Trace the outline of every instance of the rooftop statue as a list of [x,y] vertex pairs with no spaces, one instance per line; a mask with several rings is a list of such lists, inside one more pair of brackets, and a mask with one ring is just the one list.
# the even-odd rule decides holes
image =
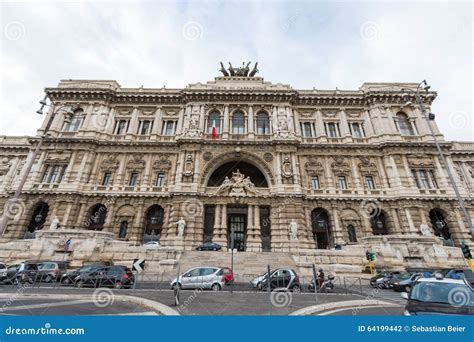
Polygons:
[[239,68],[234,68],[230,62],[228,62],[229,66],[230,67],[226,70],[222,62],[220,62],[221,68],[219,71],[226,77],[232,77],[236,76],[245,77],[254,77],[255,75],[258,71],[257,67],[258,63],[256,62],[252,70],[250,70],[250,66],[251,62],[248,62],[246,65],[244,61],[241,67]]

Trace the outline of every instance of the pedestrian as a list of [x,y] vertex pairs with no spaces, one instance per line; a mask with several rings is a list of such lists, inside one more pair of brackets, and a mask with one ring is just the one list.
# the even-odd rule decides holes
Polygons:
[[318,288],[322,288],[321,287],[324,281],[325,276],[324,273],[323,269],[322,268],[318,270],[317,280]]

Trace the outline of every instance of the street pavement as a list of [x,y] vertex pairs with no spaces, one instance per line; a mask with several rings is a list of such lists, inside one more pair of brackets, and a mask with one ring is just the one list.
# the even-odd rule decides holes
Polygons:
[[[287,315],[293,312],[311,306],[353,300],[379,299],[393,304],[393,306],[381,306],[366,308],[358,308],[357,314],[386,315],[399,315],[403,313],[404,300],[400,297],[400,293],[389,290],[372,289],[367,285],[362,286],[362,293],[357,293],[353,291],[343,291],[339,289],[339,293],[326,294],[279,292],[259,292],[244,286],[235,286],[232,293],[229,288],[220,292],[192,290],[181,290],[179,296],[180,304],[175,306],[174,292],[169,289],[169,284],[149,284],[143,288],[126,290],[107,289],[98,302],[96,289],[79,289],[71,287],[57,286],[53,284],[40,284],[41,287],[31,287],[19,292],[17,287],[0,285],[0,314],[19,315],[140,315],[160,314],[154,309],[122,299],[121,294],[151,300],[167,306],[177,311],[182,315]],[[344,315],[355,314],[351,309],[338,309],[333,312],[329,309],[325,315]],[[73,298],[79,295],[80,299]]]

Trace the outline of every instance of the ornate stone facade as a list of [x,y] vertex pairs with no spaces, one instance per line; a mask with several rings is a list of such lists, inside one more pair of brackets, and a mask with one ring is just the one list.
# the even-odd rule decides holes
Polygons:
[[[209,239],[227,246],[231,230],[235,233],[237,248],[242,251],[304,252],[364,245],[368,240],[383,243],[392,236],[416,238],[426,226],[447,245],[471,238],[427,126],[431,124],[444,150],[470,214],[474,218],[474,143],[446,142],[433,121],[429,123],[414,106],[406,106],[401,87],[416,88],[415,84],[365,83],[357,90],[296,90],[287,85],[267,83],[260,77],[216,77],[212,82],[191,84],[183,89],[124,88],[114,81],[61,81],[57,87],[45,91],[54,103],[69,105],[74,112],[73,118],[57,113],[25,186],[18,214],[13,215],[4,234],[4,240],[22,239],[50,226],[52,218],[58,216],[61,228],[99,230],[110,233],[117,239],[137,243],[158,238],[162,246],[177,246],[177,222],[182,216],[187,225],[179,246],[186,251]],[[39,142],[37,137],[0,137],[0,200],[4,204],[16,189],[28,153]],[[428,109],[437,94],[431,91],[422,96]],[[291,239],[290,226],[297,227],[297,239]],[[42,135],[48,118],[37,133]]]

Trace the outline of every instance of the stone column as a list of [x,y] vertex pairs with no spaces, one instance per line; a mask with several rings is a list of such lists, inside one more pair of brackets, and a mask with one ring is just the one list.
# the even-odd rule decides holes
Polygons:
[[393,220],[394,229],[393,233],[395,234],[399,234],[403,233],[403,229],[402,228],[399,220],[399,216],[398,212],[396,208],[391,208],[391,212]]
[[409,166],[408,159],[406,155],[403,155],[402,158],[406,175],[407,180],[409,188],[417,188],[417,186],[412,176],[411,170]]
[[162,115],[163,111],[161,107],[158,107],[155,113],[152,131],[152,135],[156,137],[157,136],[161,134],[162,130]]
[[382,184],[382,188],[386,191],[389,187],[389,185],[386,174],[386,170],[383,164],[383,160],[379,157],[376,157],[377,168],[378,168]]
[[201,132],[205,132],[205,105],[203,104],[201,105],[200,106],[200,115],[199,128]]
[[135,134],[137,133],[138,123],[138,119],[139,111],[138,107],[135,107],[133,110],[131,117],[130,123],[127,131],[127,135],[131,134]]
[[321,110],[318,109],[316,112],[316,133],[320,133],[317,135],[323,138],[322,141],[327,141],[326,138],[326,132],[324,124],[323,116]]
[[254,117],[253,106],[251,103],[248,108],[248,137],[250,138],[254,138],[255,129],[254,126]]
[[417,232],[417,230],[413,222],[410,210],[410,208],[406,207],[404,208],[409,228],[409,233],[412,234],[416,234]]
[[343,235],[342,229],[339,220],[339,215],[338,210],[339,210],[337,206],[333,206],[332,210],[332,214],[334,222],[334,236],[333,234],[335,244],[344,244]]
[[68,202],[67,205],[64,217],[62,218],[61,225],[62,227],[67,228],[69,229],[70,227],[68,225],[68,221],[73,204],[72,202]]
[[260,230],[256,229],[255,222],[256,214],[257,216],[258,206],[254,205],[248,205],[248,220],[247,235],[246,250],[249,251],[256,251],[256,252],[261,250],[261,245]]
[[[220,206],[221,210],[220,220],[220,224],[214,226],[215,228],[213,234],[213,242],[217,243],[221,245],[222,245],[223,249],[226,249],[227,243],[227,225],[226,221],[227,215],[227,211],[226,204],[222,204],[218,206]],[[218,220],[217,217],[217,209],[216,212],[216,221]]]
[[344,138],[350,138],[351,136],[350,130],[349,129],[349,125],[347,120],[347,116],[345,110],[346,109],[341,109],[340,114],[340,124],[341,136]]
[[369,216],[368,217],[368,213],[362,213],[363,228],[364,236],[374,236],[373,231]]
[[392,168],[392,174],[393,175],[389,176],[393,180],[392,184],[394,188],[400,187],[403,185],[402,184],[400,176],[398,169],[398,167],[393,156],[391,155],[383,158],[387,158],[385,159]]
[[355,189],[355,193],[364,193],[364,186],[361,182],[361,180],[358,167],[357,166],[356,158],[354,157],[350,157],[351,166],[352,170],[352,174],[354,179],[355,187],[353,187],[353,192]]
[[224,106],[224,113],[223,124],[223,128],[222,133],[223,139],[227,139],[228,138],[229,130],[229,106],[230,105],[226,104]]

